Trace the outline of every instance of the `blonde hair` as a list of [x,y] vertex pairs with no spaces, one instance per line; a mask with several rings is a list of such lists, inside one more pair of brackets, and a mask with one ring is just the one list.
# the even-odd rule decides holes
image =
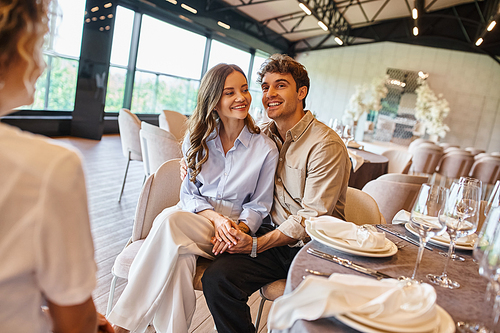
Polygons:
[[0,0],[0,81],[3,81],[2,73],[6,73],[10,66],[20,61],[27,61],[26,71],[22,75],[26,87],[29,88],[29,82],[30,78],[38,68],[44,68],[45,64],[42,56],[41,49],[44,41],[43,37],[48,31],[48,16],[50,0]]
[[[238,65],[226,64],[218,64],[209,70],[202,79],[198,93],[196,107],[188,122],[188,131],[190,146],[186,153],[187,165],[192,171],[190,179],[194,184],[197,175],[201,172],[202,166],[209,158],[209,153],[206,141],[213,131],[215,130],[220,119],[215,109],[222,96],[226,78],[235,71],[239,72],[246,78],[245,74]],[[245,119],[245,123],[251,133],[260,133],[260,129],[255,124],[249,113]]]

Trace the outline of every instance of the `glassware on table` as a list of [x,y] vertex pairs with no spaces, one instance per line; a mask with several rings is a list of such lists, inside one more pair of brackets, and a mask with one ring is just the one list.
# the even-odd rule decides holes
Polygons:
[[450,188],[444,211],[439,216],[440,221],[446,224],[446,230],[450,237],[450,243],[447,257],[445,263],[443,272],[440,276],[429,274],[427,276],[431,283],[447,288],[452,289],[459,288],[461,284],[450,279],[447,274],[447,270],[450,259],[454,251],[455,245],[457,238],[467,236],[475,232],[477,228],[479,211],[481,186],[479,187],[469,178],[463,178],[453,182]]
[[418,268],[423,255],[424,249],[426,244],[430,238],[445,233],[446,225],[443,220],[439,219],[440,214],[442,214],[445,207],[448,191],[446,188],[435,185],[427,184],[422,184],[411,212],[410,223],[411,227],[418,232],[420,243],[418,254],[411,280],[415,280]]
[[484,210],[484,215],[487,216],[491,208],[497,207],[500,206],[500,180],[498,180],[495,185],[490,195],[487,203]]
[[349,142],[353,140],[354,138],[354,126],[350,123],[346,124],[345,124],[343,128],[343,133],[342,138],[346,146],[347,148],[349,143]]
[[338,119],[334,119],[330,127],[342,138],[343,136],[343,127],[341,123]]

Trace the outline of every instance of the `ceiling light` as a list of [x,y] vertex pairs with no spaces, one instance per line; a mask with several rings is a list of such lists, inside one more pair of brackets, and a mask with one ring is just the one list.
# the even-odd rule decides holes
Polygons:
[[190,19],[182,15],[179,15],[179,19],[180,17],[181,19],[191,23],[192,23],[194,22]]
[[328,27],[321,21],[318,21],[318,25],[325,31],[328,31]]
[[99,29],[101,32],[104,31],[104,27],[100,27]]
[[97,21],[97,17],[92,17],[92,21],[95,21],[93,22]]
[[109,18],[113,18],[113,14],[108,14],[107,18],[108,17]]
[[105,30],[110,30],[110,26],[109,25],[105,27]]
[[337,44],[339,45],[343,45],[343,41],[338,37],[336,36],[334,39]]
[[496,25],[496,21],[492,21],[487,28],[487,31],[491,31]]
[[105,18],[105,16],[103,15],[99,17],[100,20],[104,20]]
[[99,7],[95,6],[96,7],[91,8],[91,12],[95,12],[99,10]]
[[413,19],[417,19],[418,17],[418,10],[415,8],[413,8],[412,11],[412,17]]
[[476,42],[475,45],[478,46],[482,44],[483,40],[483,38],[479,38]]
[[222,27],[228,30],[230,29],[230,26],[227,24],[220,21],[218,21],[217,24]]
[[175,5],[177,4],[177,1],[175,0],[165,0]]
[[112,5],[112,3],[110,2],[105,4],[104,3],[104,8],[110,8]]
[[189,6],[183,3],[182,2],[181,7],[184,9],[194,14],[197,14],[197,10],[196,9]]
[[90,18],[88,18],[84,21],[87,23],[91,22],[90,21]]
[[415,26],[413,29],[413,35],[416,36],[418,35],[419,31],[418,27]]
[[424,73],[423,71],[419,71],[418,74],[418,75],[420,78],[425,80],[429,75],[428,73]]
[[307,15],[311,15],[312,12],[311,11],[304,3],[299,3],[299,6]]

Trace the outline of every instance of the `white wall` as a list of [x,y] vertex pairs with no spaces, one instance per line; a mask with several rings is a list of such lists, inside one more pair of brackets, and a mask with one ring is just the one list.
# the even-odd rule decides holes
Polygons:
[[488,56],[473,53],[387,42],[370,44],[307,52],[299,54],[296,59],[307,67],[311,81],[311,88],[306,101],[307,108],[315,113],[318,119],[328,124],[329,118],[341,118],[356,85],[365,83],[370,84],[373,78],[383,76],[388,68],[429,72],[428,84],[437,94],[442,93],[449,103],[451,111],[445,121],[451,129],[442,141],[466,147],[472,146],[490,151],[500,151],[500,65]]

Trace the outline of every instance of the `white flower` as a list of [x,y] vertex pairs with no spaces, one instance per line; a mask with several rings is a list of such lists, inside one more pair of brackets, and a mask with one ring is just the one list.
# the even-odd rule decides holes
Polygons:
[[383,78],[374,78],[370,87],[366,85],[357,85],[355,88],[355,93],[351,97],[345,112],[345,114],[351,117],[356,123],[364,113],[371,110],[378,111],[382,108],[381,99],[385,98],[388,92],[388,90],[385,84],[389,77],[387,74]]
[[442,97],[442,93],[438,96],[432,91],[427,82],[423,80],[419,80],[420,86],[414,91],[417,93],[416,110],[415,115],[416,119],[423,123],[425,125],[427,133],[431,135],[437,135],[443,138],[446,136],[446,132],[450,130],[448,126],[444,124],[444,120],[447,116],[450,110],[448,101]]

